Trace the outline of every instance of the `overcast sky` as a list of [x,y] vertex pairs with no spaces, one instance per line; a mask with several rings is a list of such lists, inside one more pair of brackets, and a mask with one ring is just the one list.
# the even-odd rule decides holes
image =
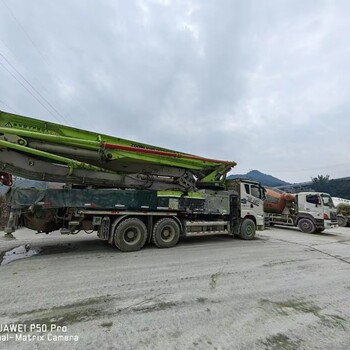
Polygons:
[[333,178],[350,176],[350,1],[284,0],[157,1],[75,0],[0,0],[0,109],[42,119],[208,157],[236,161],[237,165],[232,173],[244,173],[254,168],[290,182],[306,181],[319,174],[328,174]]

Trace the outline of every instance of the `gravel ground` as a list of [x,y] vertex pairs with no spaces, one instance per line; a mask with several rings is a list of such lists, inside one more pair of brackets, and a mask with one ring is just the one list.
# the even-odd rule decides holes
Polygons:
[[[49,329],[45,332],[28,332],[21,335],[43,335],[42,339],[0,340],[0,348],[9,349],[253,349],[350,349],[350,228],[339,228],[315,235],[304,234],[294,229],[283,229],[274,227],[259,233],[254,241],[245,241],[224,236],[214,236],[182,240],[176,248],[163,250],[150,246],[136,253],[122,253],[91,235],[61,236],[57,233],[46,235],[37,235],[32,231],[24,229],[17,232],[15,241],[0,240],[3,263],[0,267],[1,305],[0,312],[0,337],[9,334],[1,331],[5,324],[23,324],[27,329],[36,324]],[[10,262],[4,253],[16,247],[19,256],[27,251],[30,257]],[[68,327],[62,331],[49,330],[52,325]],[[66,335],[70,340],[54,341],[56,335]],[[13,337],[21,333],[9,333]]]

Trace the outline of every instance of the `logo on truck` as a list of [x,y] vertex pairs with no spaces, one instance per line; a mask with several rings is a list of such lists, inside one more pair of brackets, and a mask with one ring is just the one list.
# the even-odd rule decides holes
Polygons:
[[241,199],[241,203],[244,204],[250,203],[254,205],[259,206],[259,200],[255,198],[248,195],[247,198],[243,198]]

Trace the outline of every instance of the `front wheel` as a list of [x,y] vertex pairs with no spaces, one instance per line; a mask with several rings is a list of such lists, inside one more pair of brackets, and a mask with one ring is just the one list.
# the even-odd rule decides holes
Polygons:
[[246,240],[250,240],[254,238],[255,236],[256,230],[256,226],[253,220],[246,218],[248,219],[244,219],[243,223],[242,223],[240,232],[239,236],[243,239]]
[[140,219],[134,218],[128,218],[121,222],[116,228],[114,234],[114,243],[116,247],[120,250],[124,252],[130,252],[139,250],[145,245],[147,237],[147,229],[144,223]]
[[314,224],[311,219],[305,218],[303,218],[298,221],[298,227],[302,232],[307,233],[314,233],[316,229]]
[[337,216],[338,225],[341,227],[346,227],[347,225],[347,219],[343,216]]

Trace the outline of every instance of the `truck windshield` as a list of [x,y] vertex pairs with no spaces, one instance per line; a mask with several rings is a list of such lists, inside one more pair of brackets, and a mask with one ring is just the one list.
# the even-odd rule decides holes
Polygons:
[[335,207],[331,197],[329,197],[331,196],[327,194],[323,194],[321,195],[324,207],[325,206],[329,206],[327,207],[333,208]]
[[250,194],[255,197],[264,200],[265,198],[265,192],[266,192],[265,188],[260,185],[256,184],[246,184],[248,183],[244,184],[245,192],[248,194]]

